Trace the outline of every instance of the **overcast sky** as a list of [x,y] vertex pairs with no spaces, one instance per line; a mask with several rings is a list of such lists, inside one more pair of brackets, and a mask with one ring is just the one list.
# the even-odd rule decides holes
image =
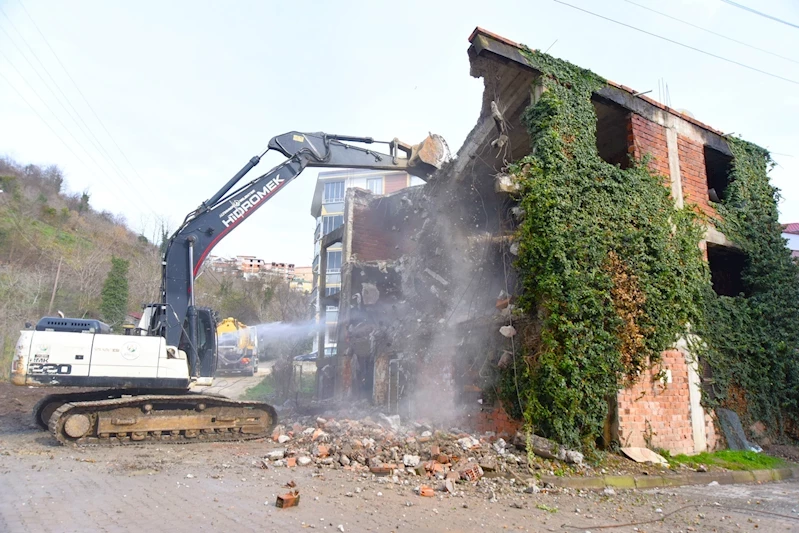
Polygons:
[[[773,183],[782,190],[781,221],[799,221],[799,29],[746,11],[719,0],[634,0],[646,6],[787,58],[780,58],[670,20],[623,0],[566,0],[573,5],[796,82],[783,81],[673,44],[548,0],[484,0],[379,2],[159,1],[116,2],[100,1],[0,0],[0,153],[21,162],[61,166],[71,191],[89,190],[93,207],[123,214],[134,229],[152,233],[158,217],[167,219],[173,230],[188,212],[209,197],[273,136],[290,130],[326,132],[419,142],[430,131],[444,135],[455,153],[479,115],[483,81],[469,77],[468,38],[475,25],[575,63],[663,101],[665,82],[672,107],[688,110],[698,119],[722,131],[740,135],[771,150],[779,166],[772,173]],[[309,169],[246,221],[213,251],[220,255],[248,254],[303,265],[312,261],[314,223],[309,211],[317,170]],[[799,3],[789,0],[738,0],[742,4],[799,26]],[[273,154],[256,169],[265,171],[282,160]]]

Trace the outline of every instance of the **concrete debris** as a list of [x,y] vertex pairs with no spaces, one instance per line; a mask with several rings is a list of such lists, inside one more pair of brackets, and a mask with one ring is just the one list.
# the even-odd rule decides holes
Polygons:
[[287,442],[292,438],[287,435],[279,435],[277,441],[281,444],[283,444]]
[[505,455],[506,451],[507,444],[505,440],[501,438],[498,438],[492,445],[492,446],[497,453],[501,455]]
[[388,416],[380,413],[381,420],[387,423],[392,431],[397,432],[401,429],[401,420],[399,415],[394,415]]
[[509,250],[512,255],[517,256],[519,255],[519,244],[518,242],[514,242],[510,244]]
[[266,454],[266,458],[270,459],[271,460],[276,460],[281,459],[285,457],[286,450],[284,449],[276,449],[278,450],[273,450],[269,452]]
[[[490,490],[499,491],[501,486],[497,484],[500,480],[508,480],[509,486],[513,488],[513,481],[521,481],[518,476],[529,474],[527,454],[515,442],[526,442],[527,437],[516,437],[512,442],[493,433],[469,434],[457,428],[432,428],[428,422],[403,422],[397,417],[373,412],[369,417],[356,420],[327,416],[321,419],[300,416],[285,423],[284,432],[292,439],[276,450],[264,450],[263,468],[278,468],[290,466],[297,468],[314,466],[312,477],[323,477],[325,469],[344,470],[359,474],[377,484],[391,486],[405,485],[427,487],[424,496],[456,497],[462,494],[458,484],[470,484],[485,494]],[[535,487],[535,481],[517,483],[512,490],[520,494],[526,491],[531,494],[550,489]],[[550,456],[576,462],[573,456],[557,449],[552,443]],[[296,505],[295,501],[284,494],[277,505]],[[352,487],[344,496],[353,497],[361,492],[361,488]],[[320,442],[319,432],[324,428],[326,442]],[[495,497],[504,498],[497,492]]]
[[658,464],[668,466],[668,462],[665,458],[651,450],[646,448],[634,447],[626,447],[620,449],[627,457],[638,463],[647,463]]
[[501,335],[502,335],[507,338],[510,338],[516,335],[516,330],[513,326],[509,325],[505,325],[505,326],[500,327],[499,331]]
[[470,450],[480,446],[480,441],[474,438],[475,437],[463,437],[457,441],[460,446],[463,450]]
[[577,451],[569,450],[548,439],[533,434],[529,434],[526,440],[531,449],[536,455],[549,459],[555,459],[567,462],[573,464],[582,465],[584,458],[583,454]]
[[495,178],[495,192],[500,193],[507,193],[512,194],[520,191],[521,187],[517,180],[514,176],[504,173],[498,173]]
[[416,467],[420,462],[421,458],[417,455],[409,455],[407,454],[403,456],[403,464],[407,467]]
[[371,283],[363,283],[361,293],[363,305],[372,305],[376,304],[380,297],[380,292],[376,285]]
[[522,207],[516,206],[512,208],[511,209],[511,214],[516,218],[520,220],[526,215],[526,212]]
[[441,276],[435,272],[428,268],[427,268],[423,271],[426,273],[434,279],[444,286],[448,286],[449,282]]
[[509,367],[512,361],[513,356],[512,352],[508,351],[503,351],[503,352],[497,364],[498,367],[503,369]]

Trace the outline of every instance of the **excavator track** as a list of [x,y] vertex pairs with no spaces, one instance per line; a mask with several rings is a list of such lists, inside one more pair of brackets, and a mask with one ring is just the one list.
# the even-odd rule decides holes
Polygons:
[[186,390],[160,389],[108,389],[104,390],[99,390],[83,392],[74,392],[48,395],[41,399],[33,408],[33,420],[36,425],[42,429],[48,430],[50,417],[58,408],[67,403],[91,401],[122,398],[126,396],[153,395],[161,395],[186,394]]
[[61,444],[73,446],[110,446],[161,443],[220,442],[248,440],[269,437],[277,421],[277,414],[272,406],[259,402],[234,400],[219,396],[204,394],[184,394],[180,395],[149,395],[64,403],[55,410],[49,420],[49,430]]

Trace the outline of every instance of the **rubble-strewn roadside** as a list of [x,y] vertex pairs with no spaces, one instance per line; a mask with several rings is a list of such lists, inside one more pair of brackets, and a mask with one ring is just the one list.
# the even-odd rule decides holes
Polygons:
[[[429,449],[438,443],[441,453],[459,453],[461,459],[500,455],[494,447],[499,437],[427,429],[404,423],[397,432],[377,414],[364,414],[364,422],[347,421],[343,416],[327,417],[321,428],[314,417],[286,415],[286,431],[293,431],[294,420],[311,436],[293,437],[283,443],[268,441],[217,444],[165,445],[75,449],[58,445],[30,422],[30,408],[46,391],[0,385],[0,475],[0,509],[0,531],[15,532],[91,530],[134,531],[168,527],[172,531],[298,531],[308,529],[351,532],[380,531],[562,531],[564,526],[576,527],[575,531],[593,531],[599,526],[629,524],[622,530],[656,532],[713,530],[723,533],[759,526],[758,531],[785,531],[796,525],[794,521],[753,513],[761,510],[790,516],[799,492],[796,482],[775,484],[594,491],[556,488],[507,476],[525,471],[520,462],[515,467],[507,456],[526,457],[510,437],[498,462],[509,470],[486,471],[478,481],[456,480],[448,492],[445,481],[409,473],[404,464],[408,444],[397,444],[397,483],[391,475],[376,475],[362,465],[354,470],[338,463],[326,464],[309,452],[321,443],[334,451],[337,441],[355,438],[356,429],[393,459],[392,449],[384,444],[416,434],[415,453],[424,465]],[[581,479],[571,474],[592,476],[624,470],[606,459],[603,467],[570,465],[534,456],[531,468],[544,478],[557,471],[559,479]],[[290,466],[276,467],[268,457],[272,451],[296,449],[295,457],[308,457],[307,466]],[[287,509],[276,508],[276,498],[294,489],[302,496],[298,506]],[[457,440],[466,438],[478,440],[480,446],[466,451]],[[327,434],[326,442],[313,441],[313,433],[320,429]],[[734,512],[727,507],[752,508],[752,513]],[[620,464],[642,469],[630,461],[615,459]],[[421,443],[423,431],[430,431],[432,439]],[[350,414],[360,417],[362,411],[350,405]],[[421,494],[424,486],[432,489],[432,498]],[[265,458],[270,468],[262,468]]]

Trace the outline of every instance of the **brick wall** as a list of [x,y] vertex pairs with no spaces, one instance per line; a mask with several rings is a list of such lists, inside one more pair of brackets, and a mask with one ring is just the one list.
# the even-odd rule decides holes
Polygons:
[[[648,153],[651,157],[648,167],[653,171],[668,178],[670,174],[668,158],[668,148],[665,128],[636,114],[631,114],[631,119],[628,125],[628,142],[635,158],[641,158]],[[671,183],[667,179],[665,184]]]
[[[676,349],[663,352],[660,368],[671,370],[672,382],[664,385],[662,381],[653,381],[653,376],[661,369],[657,368],[646,371],[635,384],[619,392],[617,397],[618,417],[618,437],[622,446],[662,448],[674,453],[694,453],[694,448],[688,386],[688,371],[684,354]],[[647,444],[647,437],[651,433],[651,441]]]
[[717,215],[708,200],[708,191],[704,149],[703,144],[689,140],[682,136],[678,136],[678,147],[679,161],[682,184],[683,196],[686,204],[690,203],[697,205],[700,210],[711,217]]
[[386,176],[384,180],[384,194],[390,194],[398,191],[407,187],[409,183],[409,179],[407,174],[403,173],[401,174],[391,174]]
[[360,261],[391,260],[399,258],[399,250],[395,249],[393,235],[385,227],[385,221],[379,219],[368,205],[357,205],[353,208],[351,251]]
[[487,407],[479,411],[469,412],[467,411],[462,414],[462,424],[465,429],[478,433],[493,432],[499,437],[509,438],[515,435],[517,431],[521,430],[522,425],[521,421],[511,419],[503,408],[499,406]]

